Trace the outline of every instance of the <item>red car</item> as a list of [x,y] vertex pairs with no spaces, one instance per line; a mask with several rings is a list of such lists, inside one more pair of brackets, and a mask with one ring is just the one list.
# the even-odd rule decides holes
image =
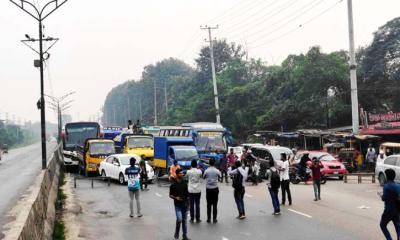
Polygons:
[[340,178],[338,179],[343,179],[343,175],[347,173],[347,170],[343,164],[337,159],[330,154],[326,152],[322,151],[299,151],[296,156],[296,162],[299,162],[304,153],[309,153],[309,157],[311,160],[315,157],[320,160],[322,164],[324,167],[322,170],[327,177],[333,176],[337,176]]

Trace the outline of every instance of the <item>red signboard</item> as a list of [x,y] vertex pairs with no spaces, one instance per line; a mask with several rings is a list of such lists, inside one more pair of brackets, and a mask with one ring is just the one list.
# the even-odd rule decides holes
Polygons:
[[392,113],[393,112],[389,113],[379,114],[368,113],[368,119],[369,123],[378,122],[393,122],[400,121],[400,113]]

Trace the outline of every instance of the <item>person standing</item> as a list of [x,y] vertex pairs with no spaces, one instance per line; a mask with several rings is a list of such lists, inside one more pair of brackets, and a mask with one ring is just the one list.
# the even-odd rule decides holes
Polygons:
[[201,184],[202,172],[201,170],[197,168],[197,162],[196,160],[192,160],[191,165],[191,169],[187,171],[186,175],[187,175],[189,183],[188,188],[189,195],[190,209],[190,222],[193,223],[195,217],[197,223],[201,223],[200,214],[200,208],[201,188],[200,190]]
[[315,157],[313,157],[312,162],[312,166],[311,164],[310,168],[312,171],[313,184],[315,199],[314,197],[314,201],[321,200],[321,170],[323,167],[322,163]]
[[384,151],[382,150],[380,150],[378,155],[377,158],[376,163],[379,164],[383,163],[383,162],[386,158],[387,157]]
[[[143,192],[144,189],[146,190],[147,190],[148,180],[148,176],[146,167],[146,163],[143,159],[139,162],[140,172],[140,183],[141,183],[140,187]],[[143,184],[144,186],[144,188],[143,189]]]
[[245,183],[248,176],[249,168],[247,167],[242,167],[241,161],[237,161],[234,168],[229,171],[229,175],[233,176],[232,186],[234,189],[234,197],[237,207],[239,214],[237,217],[238,219],[242,219],[246,218],[245,213],[244,201],[245,189]]
[[140,185],[140,180],[139,173],[140,175],[140,170],[139,168],[135,166],[136,160],[134,157],[130,158],[130,167],[126,168],[125,171],[126,176],[127,174],[128,180],[128,191],[130,199],[129,206],[130,204],[130,218],[134,217],[133,202],[134,198],[136,199],[137,209],[137,213],[138,213],[137,217],[142,217],[141,211],[140,198],[140,191],[139,193]]
[[178,161],[175,159],[174,161],[173,159],[173,164],[170,168],[170,175],[169,177],[170,181],[175,181],[176,179],[176,171],[177,169],[181,169],[180,165],[178,165]]
[[229,154],[227,155],[227,159],[228,167],[234,167],[236,162],[237,160],[238,162],[238,156],[234,153],[234,149],[232,148],[231,147]]
[[281,182],[282,200],[282,205],[285,205],[286,201],[286,194],[287,194],[289,205],[292,205],[292,201],[290,189],[289,170],[289,166],[290,166],[289,162],[285,153],[281,153],[281,164],[279,169],[280,171]]
[[385,173],[387,181],[384,185],[383,189],[383,193],[377,193],[381,195],[382,202],[384,200],[384,211],[383,211],[380,223],[380,227],[386,239],[391,240],[392,238],[387,228],[387,224],[392,221],[395,227],[397,238],[395,239],[400,239],[400,223],[399,212],[400,214],[399,203],[400,185],[394,182],[396,175],[395,171],[392,169],[386,169]]
[[278,194],[280,186],[280,177],[279,172],[276,167],[275,161],[272,158],[269,163],[271,167],[267,170],[266,177],[267,177],[266,181],[269,192],[271,197],[272,203],[274,210],[273,215],[280,215],[280,206],[278,196]]
[[176,218],[176,226],[175,230],[174,239],[179,239],[179,235],[181,224],[182,226],[182,230],[183,240],[189,240],[187,236],[187,226],[186,222],[187,216],[187,209],[188,195],[189,195],[188,191],[188,187],[187,183],[183,181],[183,174],[182,169],[177,169],[175,173],[176,175],[175,181],[171,184],[169,194],[170,198],[174,199],[174,203]]
[[221,182],[222,184],[225,177],[225,182],[228,183],[228,168],[227,157],[225,153],[224,155],[221,159],[220,161],[220,165],[219,169],[220,167],[221,177]]
[[213,222],[217,224],[217,208],[219,192],[218,183],[218,179],[221,178],[221,172],[217,169],[215,167],[215,161],[214,159],[210,159],[209,164],[209,168],[205,171],[203,176],[206,181],[206,189],[207,211],[207,223],[211,223],[211,210],[213,210]]
[[366,154],[366,167],[368,171],[372,171],[374,168],[376,158],[376,154],[375,149],[371,146],[373,145],[369,144],[369,147]]

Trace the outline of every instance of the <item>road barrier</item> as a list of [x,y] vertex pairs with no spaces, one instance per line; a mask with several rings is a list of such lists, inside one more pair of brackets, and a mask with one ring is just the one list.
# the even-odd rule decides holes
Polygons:
[[[344,183],[348,183],[348,181],[353,180],[357,180],[357,181],[359,184],[362,183],[363,178],[364,180],[368,179],[371,180],[371,183],[375,183],[375,174],[373,173],[346,173],[348,174],[344,174]],[[355,179],[350,179],[347,177],[351,177],[352,176],[358,177]]]
[[109,177],[105,177],[101,176],[97,177],[88,177],[74,176],[74,188],[78,187],[77,186],[77,180],[90,180],[91,182],[91,188],[94,188],[94,180],[103,180],[103,181],[107,180],[108,184],[106,185],[110,186],[111,178]]
[[16,240],[30,240],[34,239],[47,240],[53,239],[53,233],[55,218],[55,205],[57,198],[60,175],[60,167],[63,161],[62,148],[62,144],[59,144],[56,149],[48,160],[48,164],[46,169],[42,170],[26,193],[28,194],[22,198],[11,211],[11,216],[16,218],[3,228],[8,230],[3,232],[5,236],[5,240]]

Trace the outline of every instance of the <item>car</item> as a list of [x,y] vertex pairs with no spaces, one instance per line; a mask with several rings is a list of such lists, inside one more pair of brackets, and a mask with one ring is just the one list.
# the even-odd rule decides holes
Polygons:
[[[135,154],[114,154],[109,156],[104,160],[100,163],[99,170],[100,175],[104,177],[108,177],[118,180],[120,184],[125,184],[127,181],[127,176],[125,173],[126,168],[130,167],[130,160],[132,157],[136,159],[136,166],[139,167],[139,162],[141,161],[141,157]],[[155,176],[153,168],[149,165],[146,160],[146,168],[148,176],[148,182],[151,183]]]
[[309,157],[311,160],[315,157],[320,160],[323,166],[322,170],[325,176],[328,177],[333,176],[337,176],[341,181],[343,178],[344,174],[349,173],[344,165],[344,164],[327,152],[323,151],[298,151],[298,152],[295,158],[295,163],[299,163],[301,158],[304,154],[305,153],[309,153]]
[[392,169],[395,171],[396,175],[395,181],[400,183],[400,154],[395,154],[397,155],[392,155],[388,157],[382,162],[377,162],[375,170],[375,175],[378,179],[380,185],[383,186],[386,181],[386,177],[385,172],[386,169]]

